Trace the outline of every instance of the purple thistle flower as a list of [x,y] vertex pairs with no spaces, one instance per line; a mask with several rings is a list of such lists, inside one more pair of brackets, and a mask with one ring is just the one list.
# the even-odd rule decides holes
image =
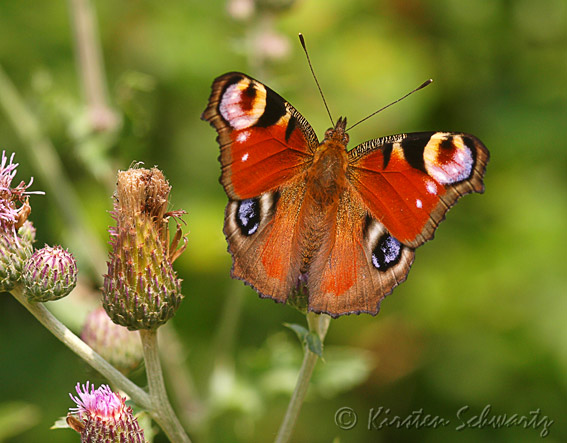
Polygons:
[[89,381],[81,386],[78,382],[75,389],[79,397],[69,394],[71,398],[78,406],[70,409],[70,412],[78,415],[82,417],[87,415],[96,416],[106,419],[115,419],[125,410],[125,399],[114,393],[108,385],[102,385],[97,390]]
[[120,442],[145,443],[144,434],[132,412],[132,408],[125,404],[126,399],[113,392],[108,385],[102,385],[97,389],[87,381],[86,385],[77,383],[76,388],[77,396],[69,394],[77,406],[69,409],[67,421],[72,428],[81,434],[81,442]]
[[[22,180],[16,187],[12,187],[12,181],[14,180],[19,164],[13,162],[14,157],[14,153],[8,158],[5,151],[2,151],[0,163],[0,227],[5,232],[11,232],[16,237],[16,231],[23,223],[26,219],[30,209],[27,203],[27,195],[34,194],[45,194],[40,191],[26,191],[34,182],[32,177],[27,184]],[[17,201],[21,204],[19,206],[15,205]]]

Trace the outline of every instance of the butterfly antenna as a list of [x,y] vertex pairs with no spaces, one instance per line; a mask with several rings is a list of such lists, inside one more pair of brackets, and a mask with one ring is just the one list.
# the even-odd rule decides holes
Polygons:
[[433,79],[429,79],[416,88],[402,97],[376,111],[349,127],[346,131],[348,131],[354,127],[365,121],[373,116],[378,113],[397,103],[406,98],[412,94],[422,89],[432,83]]
[[319,92],[321,96],[330,119],[333,127],[335,126],[334,121],[332,117],[328,106],[317,78],[311,63],[310,59],[302,33],[299,33],[299,39],[304,51],[311,71],[314,79],[318,88]]

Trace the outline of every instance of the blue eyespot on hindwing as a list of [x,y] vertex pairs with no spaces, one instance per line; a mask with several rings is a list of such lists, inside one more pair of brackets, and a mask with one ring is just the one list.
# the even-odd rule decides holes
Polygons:
[[248,236],[254,234],[258,229],[260,222],[260,207],[258,199],[246,199],[238,202],[236,217],[236,222],[242,234]]
[[387,232],[381,236],[372,252],[372,262],[373,266],[381,271],[384,271],[398,263],[401,257],[402,250],[402,246],[400,242],[389,234]]

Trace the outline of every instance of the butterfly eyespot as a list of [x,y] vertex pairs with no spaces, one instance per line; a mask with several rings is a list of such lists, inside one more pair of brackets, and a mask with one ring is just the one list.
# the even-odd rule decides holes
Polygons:
[[384,234],[378,241],[375,247],[372,251],[372,263],[374,267],[381,271],[384,271],[398,263],[401,257],[402,250],[402,246],[400,242],[389,234]]
[[258,199],[247,199],[239,202],[238,205],[236,217],[236,222],[243,235],[250,236],[256,232],[260,223],[260,205]]
[[228,124],[233,128],[239,130],[245,129],[257,124],[264,113],[266,105],[266,89],[259,83],[241,79],[241,80],[227,86],[222,94],[218,109],[221,115]]
[[450,136],[444,133],[437,133],[431,137],[424,149],[423,156],[425,168],[428,174],[438,182],[445,185],[452,184],[469,179],[473,171],[475,162],[473,152],[471,148],[475,144],[470,140],[465,140],[460,136]]

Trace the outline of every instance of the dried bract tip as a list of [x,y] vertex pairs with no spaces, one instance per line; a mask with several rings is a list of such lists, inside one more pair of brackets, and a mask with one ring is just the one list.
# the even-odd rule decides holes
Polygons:
[[116,222],[116,226],[109,229],[112,249],[109,256],[108,271],[104,278],[103,297],[103,306],[113,321],[131,330],[148,329],[155,329],[170,319],[178,308],[182,299],[180,282],[172,266],[172,257],[176,257],[175,251],[171,252],[168,224],[171,213],[167,213],[169,193],[171,188],[160,170],[156,168],[149,169],[137,168],[119,172],[112,216]]
[[125,404],[126,399],[115,393],[106,384],[95,390],[87,381],[86,385],[77,384],[76,389],[78,396],[69,395],[77,405],[71,409],[66,419],[70,427],[81,434],[81,442],[103,442],[116,443],[120,442],[145,443],[144,432],[140,427],[137,420],[133,415],[132,408]]
[[76,262],[72,254],[60,246],[52,247],[47,245],[43,248],[36,251],[26,260],[21,278],[25,288],[25,294],[29,301],[38,302],[43,302],[56,300],[66,296],[73,290],[77,282],[77,267]]

